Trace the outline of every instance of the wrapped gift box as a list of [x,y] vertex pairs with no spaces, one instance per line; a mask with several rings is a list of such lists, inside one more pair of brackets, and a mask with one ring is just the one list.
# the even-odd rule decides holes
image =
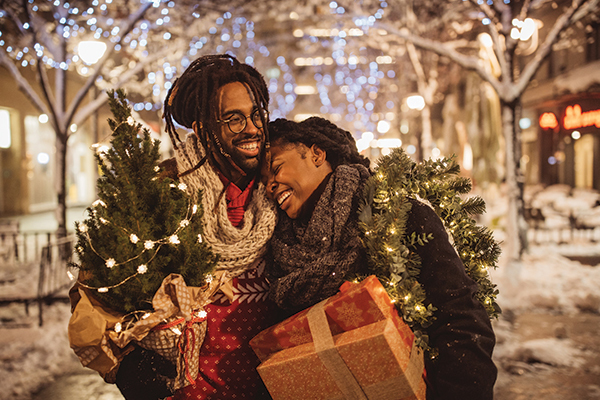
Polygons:
[[[359,283],[346,282],[342,286],[338,294],[329,298],[324,305],[324,308],[332,334],[335,335],[383,320],[389,319],[393,322],[407,346],[411,347],[414,337],[413,333],[400,317],[385,290],[379,281],[375,276],[370,276]],[[265,360],[272,354],[284,349],[312,342],[307,316],[309,309],[306,309],[278,324],[263,331],[251,340],[250,344],[261,361]]]
[[359,284],[345,284],[338,294],[264,331],[250,342],[263,362],[257,369],[274,400],[291,399],[337,399],[420,400],[425,399],[426,386],[423,377],[423,354],[414,344],[414,335],[398,315],[385,290],[375,277],[370,277]]

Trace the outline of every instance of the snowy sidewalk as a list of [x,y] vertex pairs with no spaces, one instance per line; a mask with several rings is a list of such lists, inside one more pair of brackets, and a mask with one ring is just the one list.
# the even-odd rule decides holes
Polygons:
[[95,372],[84,368],[78,373],[74,372],[73,374],[61,376],[30,399],[34,400],[122,400],[124,399],[115,385],[106,384],[100,376]]

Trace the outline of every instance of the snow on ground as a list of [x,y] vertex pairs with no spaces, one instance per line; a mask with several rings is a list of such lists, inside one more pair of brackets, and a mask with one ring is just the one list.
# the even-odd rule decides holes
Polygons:
[[600,268],[571,260],[565,256],[600,256],[600,245],[577,246],[573,245],[553,246],[544,245],[531,248],[529,254],[524,255],[522,263],[514,265],[502,265],[496,270],[491,272],[492,280],[500,286],[499,301],[502,307],[520,313],[536,310],[551,310],[555,313],[575,313],[581,311],[598,312],[600,305]]
[[69,305],[57,303],[53,305],[45,307],[43,315],[46,322],[42,327],[37,327],[37,315],[35,306],[30,306],[31,316],[27,317],[23,304],[14,304],[8,307],[2,307],[2,320],[12,320],[28,326],[19,328],[0,328],[0,380],[3,390],[0,391],[0,399],[26,400],[31,398],[31,394],[51,381],[57,376],[75,371],[81,368],[78,360],[69,347],[66,328],[70,314]]

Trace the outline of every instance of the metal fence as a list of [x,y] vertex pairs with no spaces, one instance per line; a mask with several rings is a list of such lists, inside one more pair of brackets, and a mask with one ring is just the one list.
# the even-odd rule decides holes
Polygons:
[[5,288],[0,294],[0,305],[7,305],[13,303],[24,303],[26,315],[29,315],[29,306],[36,303],[38,307],[38,325],[43,326],[43,310],[45,305],[58,301],[68,301],[68,289],[72,286],[73,282],[68,274],[70,270],[69,264],[73,259],[73,247],[76,240],[74,234],[58,240],[53,232],[18,232],[18,224],[15,232],[14,226],[4,223],[0,232],[0,269],[3,273],[0,277],[0,284]]
[[41,249],[49,243],[51,243],[56,237],[54,232],[42,231],[19,232],[19,230],[7,229],[6,224],[0,225],[0,267],[3,265],[18,263],[25,263],[39,261],[41,256]]

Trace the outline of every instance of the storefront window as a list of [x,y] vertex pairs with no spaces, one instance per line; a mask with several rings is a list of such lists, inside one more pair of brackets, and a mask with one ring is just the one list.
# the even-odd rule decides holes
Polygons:
[[4,109],[0,109],[0,148],[4,148],[7,149],[11,147],[11,133],[10,116],[10,112]]

